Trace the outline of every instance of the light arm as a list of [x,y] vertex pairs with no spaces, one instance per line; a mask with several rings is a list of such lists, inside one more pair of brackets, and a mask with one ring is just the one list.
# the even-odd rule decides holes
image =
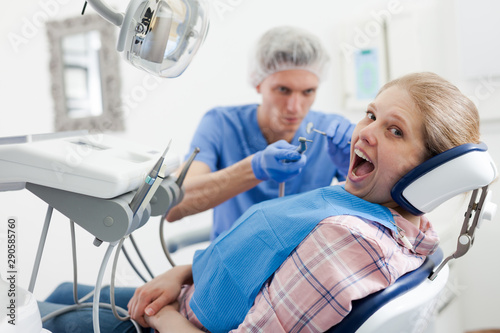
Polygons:
[[106,4],[99,0],[87,0],[87,1],[94,9],[94,10],[111,23],[117,26],[121,26],[123,22],[124,15],[121,13],[119,13],[114,10]]

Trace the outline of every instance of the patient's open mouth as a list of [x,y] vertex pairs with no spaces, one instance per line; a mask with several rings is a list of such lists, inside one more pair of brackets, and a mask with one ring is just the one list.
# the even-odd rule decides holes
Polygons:
[[355,154],[355,158],[352,171],[352,174],[357,177],[360,177],[368,174],[374,170],[374,167],[373,163],[358,149],[354,150]]

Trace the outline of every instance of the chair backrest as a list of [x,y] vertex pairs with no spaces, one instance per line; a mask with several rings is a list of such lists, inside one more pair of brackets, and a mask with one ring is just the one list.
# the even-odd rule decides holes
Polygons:
[[428,313],[421,315],[430,315],[429,308],[435,301],[439,293],[444,287],[448,278],[448,270],[442,270],[434,282],[428,279],[433,270],[443,260],[443,252],[439,247],[435,253],[427,257],[423,264],[417,269],[402,276],[392,285],[385,289],[353,302],[352,310],[341,322],[330,329],[327,333],[376,332],[382,332],[386,333],[395,332],[407,332],[411,326],[426,324],[418,321],[427,318],[416,318],[415,313],[420,310],[424,310]]

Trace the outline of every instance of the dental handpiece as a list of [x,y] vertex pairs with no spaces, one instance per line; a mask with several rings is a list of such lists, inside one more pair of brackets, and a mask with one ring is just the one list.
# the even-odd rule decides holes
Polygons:
[[196,147],[190,156],[185,165],[183,169],[179,175],[176,181],[177,186],[180,187],[182,186],[184,180],[188,170],[197,154],[200,152],[200,148]]
[[[311,140],[307,140],[307,139],[303,137],[298,137],[299,145],[295,150],[301,154],[302,154],[307,150],[307,146],[306,142],[314,142]],[[283,197],[285,193],[285,182],[283,182],[279,184],[279,197]],[[290,163],[289,161],[285,161],[285,163]]]
[[159,173],[163,165],[164,160],[167,153],[170,147],[171,139],[168,145],[163,153],[149,173],[146,177],[144,182],[134,196],[132,200],[129,205],[134,215],[135,215],[143,203],[145,198],[147,197],[153,186],[156,182],[161,181],[164,176]]
[[303,137],[298,137],[299,145],[296,150],[298,152],[301,154],[305,152],[307,149],[306,141],[307,142],[314,142],[311,140],[307,140],[307,139]]

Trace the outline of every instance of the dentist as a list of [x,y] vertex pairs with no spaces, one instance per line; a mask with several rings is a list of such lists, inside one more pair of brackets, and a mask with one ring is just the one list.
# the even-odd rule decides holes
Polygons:
[[[258,43],[250,72],[250,81],[262,98],[259,104],[217,107],[207,112],[201,121],[191,143],[191,152],[196,146],[201,149],[188,172],[185,182],[186,193],[182,202],[170,211],[167,220],[172,222],[193,214],[214,208],[214,223],[211,238],[215,239],[219,234],[228,229],[252,205],[279,196],[279,183],[286,182],[286,195],[304,192],[331,184],[333,179],[344,180],[348,169],[350,153],[349,141],[355,126],[345,118],[335,114],[318,112],[311,110],[321,80],[325,75],[329,58],[324,48],[316,37],[301,29],[290,27],[277,27],[264,34]],[[303,155],[296,152],[299,136],[314,140]],[[327,136],[307,133],[306,125],[311,121],[318,130],[326,132]]]

